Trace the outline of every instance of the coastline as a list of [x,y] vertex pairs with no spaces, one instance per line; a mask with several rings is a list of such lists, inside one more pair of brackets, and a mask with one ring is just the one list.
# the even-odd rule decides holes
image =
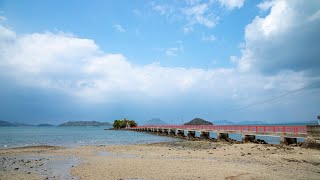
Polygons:
[[[1,169],[0,174],[0,179],[101,179],[318,179],[320,172],[320,151],[313,149],[307,149],[300,147],[273,145],[251,144],[232,144],[221,142],[183,141],[133,145],[82,146],[82,147],[67,148],[51,146],[42,146],[19,148],[0,150]],[[64,168],[64,172],[58,173]]]

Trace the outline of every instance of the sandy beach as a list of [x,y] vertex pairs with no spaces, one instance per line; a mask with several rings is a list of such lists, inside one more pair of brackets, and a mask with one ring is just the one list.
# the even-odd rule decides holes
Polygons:
[[0,179],[100,179],[319,179],[320,173],[320,151],[313,149],[307,149],[300,147],[288,146],[255,144],[251,143],[243,144],[231,144],[224,142],[180,141],[182,142],[173,142],[138,145],[106,146],[87,146],[72,148],[45,146],[10,149],[4,149],[0,150]]

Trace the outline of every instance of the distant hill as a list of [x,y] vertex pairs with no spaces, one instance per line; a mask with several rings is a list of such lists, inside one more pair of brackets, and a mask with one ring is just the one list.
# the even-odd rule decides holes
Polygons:
[[0,127],[3,126],[15,126],[15,125],[6,121],[1,121],[0,119]]
[[189,122],[184,124],[185,125],[212,125],[214,124],[210,122],[200,118],[195,118]]
[[0,127],[3,126],[10,126],[14,127],[21,126],[32,126],[34,125],[23,123],[19,123],[13,122],[13,123],[5,121],[0,121]]
[[235,123],[231,121],[225,120],[220,120],[218,121],[214,121],[214,124],[217,125],[234,125]]
[[47,124],[39,124],[35,126],[39,127],[53,127],[55,125]]
[[68,121],[70,122],[63,123],[58,126],[112,126],[112,124],[107,122],[90,121],[89,121]]
[[160,119],[158,118],[154,118],[150,120],[144,122],[143,125],[164,125],[168,123],[166,123]]
[[237,125],[269,125],[269,123],[262,121],[243,121],[235,123]]
[[303,121],[299,122],[289,122],[285,123],[273,124],[271,125],[288,125],[297,126],[312,125],[318,125],[318,124],[317,120],[313,120],[315,121],[307,121],[301,122]]
[[21,123],[13,122],[15,123],[11,123],[15,126],[20,126],[18,127],[25,126],[35,126],[30,124],[25,123]]

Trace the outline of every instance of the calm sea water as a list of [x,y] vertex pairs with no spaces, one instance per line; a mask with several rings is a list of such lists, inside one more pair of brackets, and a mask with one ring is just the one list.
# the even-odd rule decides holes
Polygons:
[[103,129],[107,127],[0,127],[0,148],[7,148],[28,146],[43,145],[65,146],[68,147],[80,146],[89,145],[110,145],[133,144],[139,144],[172,141],[176,140],[173,138],[158,136],[142,133],[133,132],[129,131],[107,131]]

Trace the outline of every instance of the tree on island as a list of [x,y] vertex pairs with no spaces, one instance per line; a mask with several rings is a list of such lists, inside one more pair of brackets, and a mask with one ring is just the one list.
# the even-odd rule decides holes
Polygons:
[[200,118],[195,118],[189,122],[184,124],[185,125],[212,125],[214,124],[210,122]]
[[125,118],[121,119],[123,120],[115,120],[113,126],[114,129],[118,129],[129,128],[137,126],[137,123],[133,120],[129,120]]

